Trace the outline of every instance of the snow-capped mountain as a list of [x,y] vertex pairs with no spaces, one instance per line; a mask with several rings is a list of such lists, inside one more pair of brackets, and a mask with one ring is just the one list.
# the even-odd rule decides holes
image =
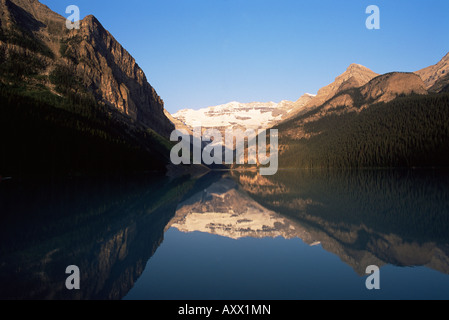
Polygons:
[[278,103],[272,102],[257,102],[247,103],[231,102],[226,104],[204,108],[199,110],[185,109],[179,111],[171,116],[177,120],[191,128],[195,127],[199,125],[204,129],[214,128],[224,132],[225,129],[241,129],[244,131],[248,129],[257,130],[261,130],[270,128],[279,123],[290,116],[292,112],[296,112],[301,106],[305,106],[315,95],[306,94],[295,102],[285,100]]

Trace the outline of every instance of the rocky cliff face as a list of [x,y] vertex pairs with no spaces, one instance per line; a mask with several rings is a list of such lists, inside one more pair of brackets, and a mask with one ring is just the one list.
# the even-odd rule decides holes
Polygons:
[[448,72],[445,76],[437,80],[433,86],[429,88],[429,92],[436,93],[449,92],[449,74]]
[[154,89],[148,82],[143,70],[138,66],[135,60],[114,38],[100,23],[94,16],[88,16],[82,20],[80,30],[74,30],[65,38],[67,42],[65,52],[69,57],[64,59],[71,67],[75,68],[76,74],[83,79],[83,85],[93,91],[96,97],[113,106],[136,121],[143,123],[165,136],[169,135],[174,128],[165,116],[163,102]]
[[[1,0],[0,17],[0,48],[6,59],[10,59],[15,54],[26,54],[39,62],[38,73],[42,76],[39,83],[54,91],[54,87],[47,78],[56,68],[60,67],[79,82],[84,90],[93,95],[97,100],[114,108],[134,121],[146,125],[167,138],[175,126],[165,117],[163,102],[154,89],[148,82],[143,70],[138,66],[135,60],[100,23],[94,16],[88,16],[81,21],[81,26],[79,30],[74,29],[69,31],[65,26],[66,22],[65,18],[53,12],[47,7],[36,0]],[[24,80],[30,82],[30,78]]]

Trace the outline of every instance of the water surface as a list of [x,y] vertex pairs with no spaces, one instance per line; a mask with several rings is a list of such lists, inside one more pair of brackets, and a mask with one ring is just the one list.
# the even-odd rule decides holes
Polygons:
[[[22,182],[10,181],[0,184],[1,233],[0,238],[0,299],[249,299],[260,300],[283,299],[449,299],[449,179],[445,172],[426,170],[371,170],[342,172],[285,170],[272,177],[264,177],[251,173],[212,173],[204,177],[171,179],[149,175],[137,178],[124,178],[105,181],[74,180],[70,181]],[[81,270],[81,290],[70,291],[65,288],[65,267],[74,264]],[[381,290],[366,290],[366,268],[370,264],[380,267]]]

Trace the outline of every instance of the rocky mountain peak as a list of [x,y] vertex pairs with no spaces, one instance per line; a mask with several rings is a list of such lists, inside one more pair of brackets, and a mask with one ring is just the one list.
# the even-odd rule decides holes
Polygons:
[[335,78],[334,82],[324,87],[319,90],[317,96],[310,101],[306,107],[306,109],[311,109],[317,107],[321,105],[333,97],[340,92],[347,89],[360,87],[364,85],[377,76],[378,74],[367,68],[361,65],[353,63],[349,66],[344,73]]
[[371,70],[364,66],[356,63],[351,63],[346,70],[346,72],[352,72],[356,73],[365,72],[372,72]]
[[87,15],[82,21],[85,23],[93,25],[94,24],[100,24],[100,23],[96,17],[94,15],[90,14],[91,15]]
[[[164,102],[149,83],[143,71],[137,64],[135,60],[93,15],[88,15],[82,20],[80,29],[67,30],[65,26],[65,18],[52,11],[46,6],[35,0],[2,0],[2,6],[0,10],[0,48],[7,56],[11,54],[22,54],[24,49],[29,50],[28,55],[33,54],[42,61],[43,70],[39,71],[43,77],[57,70],[64,71],[64,77],[70,76],[82,84],[83,89],[93,95],[95,99],[116,109],[133,120],[145,125],[166,137],[169,136],[174,127],[164,114]],[[53,91],[52,84],[47,82],[43,84]],[[25,37],[25,41],[20,41],[21,37]],[[14,32],[14,37],[8,36]]]
[[379,75],[368,68],[358,64],[353,63],[347,68],[345,72],[336,78],[335,81],[336,83],[341,85],[344,82],[352,78],[353,83],[354,82],[361,83],[361,86],[365,84],[376,76]]
[[97,18],[93,15],[88,15],[81,20],[81,26],[80,30],[83,30],[86,35],[95,35],[97,36],[103,34],[107,34],[109,33],[103,26]]

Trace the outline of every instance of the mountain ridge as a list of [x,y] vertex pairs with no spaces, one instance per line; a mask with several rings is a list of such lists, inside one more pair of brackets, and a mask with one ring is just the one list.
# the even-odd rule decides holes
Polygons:
[[334,115],[341,115],[350,112],[359,112],[367,108],[373,104],[383,102],[389,102],[402,95],[418,94],[419,95],[427,95],[427,91],[424,83],[418,75],[411,73],[393,72],[376,76],[363,86],[342,90],[318,107],[306,114],[290,121],[295,125],[286,131],[281,131],[281,136],[287,136],[292,139],[300,139],[304,138],[308,139],[313,136],[306,128],[311,122],[315,122],[322,118]]
[[[267,129],[281,123],[314,109],[340,92],[348,89],[362,86],[378,75],[378,74],[363,66],[355,63],[348,66],[345,72],[336,77],[334,82],[320,89],[316,95],[305,93],[298,100],[294,101],[284,100],[278,103],[272,102],[260,102],[242,103],[234,101],[229,103],[216,106],[211,106],[197,110],[189,109],[183,109],[171,115],[176,119],[191,129],[194,121],[199,122],[206,128],[221,128],[224,132],[223,128],[263,129]],[[271,117],[261,115],[251,114],[250,109],[260,109],[266,115],[271,112]],[[215,122],[212,118],[216,116]],[[227,119],[222,118],[229,115]],[[250,117],[253,119],[245,119]]]
[[361,87],[377,76],[379,75],[366,67],[359,64],[352,63],[354,64],[349,65],[345,72],[344,72],[335,78],[335,81],[324,87],[318,90],[316,97],[307,105],[306,109],[311,109],[319,106],[340,92],[352,88]]
[[435,64],[417,71],[415,73],[419,75],[422,79],[426,85],[427,89],[431,88],[440,79],[445,76],[449,73],[449,52],[444,57]]

